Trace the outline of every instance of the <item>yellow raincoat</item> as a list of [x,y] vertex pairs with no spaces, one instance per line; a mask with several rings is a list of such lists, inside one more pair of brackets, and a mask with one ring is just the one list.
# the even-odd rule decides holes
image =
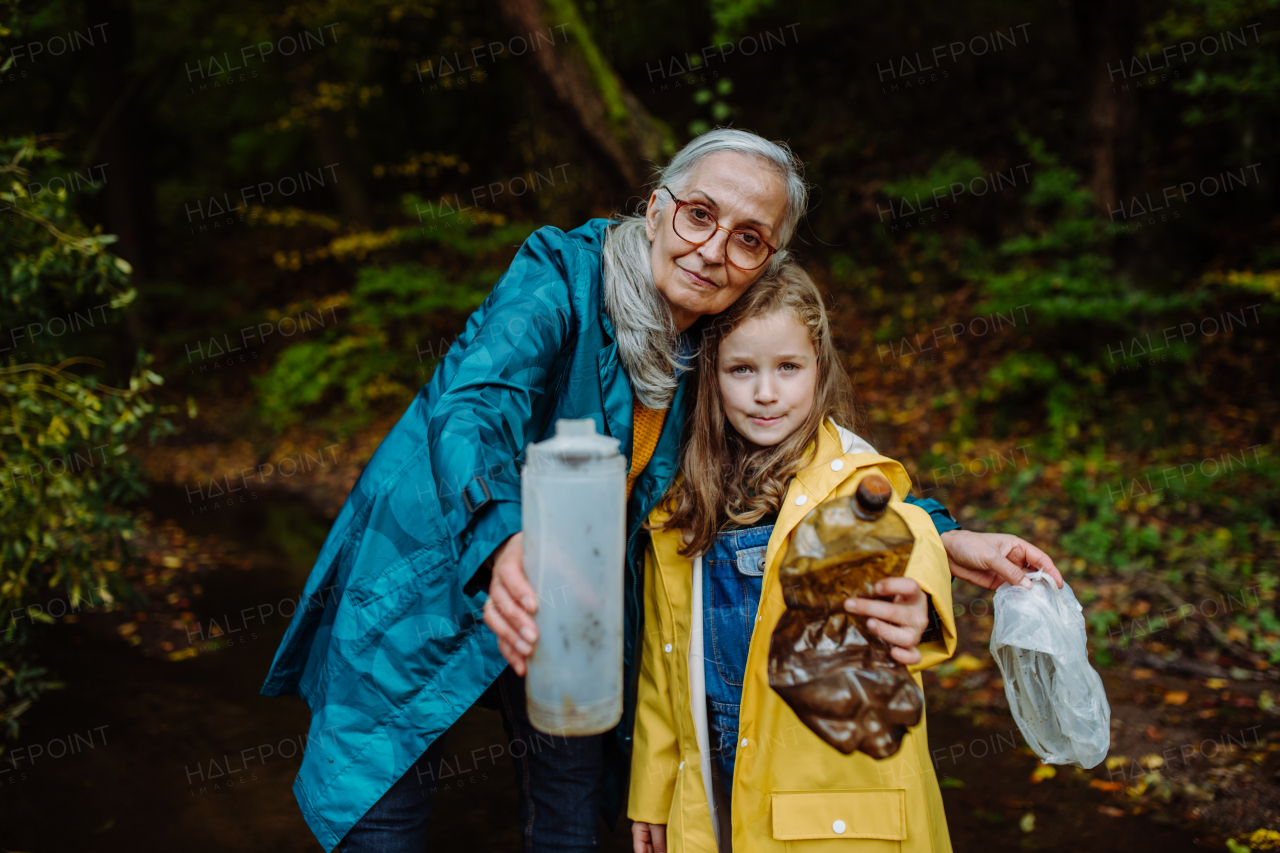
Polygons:
[[[810,731],[768,684],[767,664],[771,633],[786,607],[777,575],[790,532],[807,513],[827,497],[852,494],[861,478],[873,470],[883,474],[894,488],[892,504],[906,521],[917,539],[906,572],[929,595],[943,625],[944,641],[920,644],[923,661],[910,669],[920,685],[919,670],[937,665],[955,653],[956,639],[948,559],[934,524],[925,510],[900,502],[911,482],[899,462],[868,452],[847,452],[870,446],[828,420],[820,434],[815,460],[791,481],[766,552],[766,567],[756,625],[750,643],[741,704],[739,740],[732,789],[732,851],[807,853],[951,852],[939,785],[930,760],[925,720],[908,732],[898,753],[880,762],[860,752],[845,756]],[[710,768],[701,655],[701,560],[679,556],[680,532],[655,530],[645,560],[645,622],[628,813],[633,820],[666,825],[669,852],[729,850],[709,803],[714,796],[702,768]],[[667,516],[660,507],[649,516],[655,523]]]

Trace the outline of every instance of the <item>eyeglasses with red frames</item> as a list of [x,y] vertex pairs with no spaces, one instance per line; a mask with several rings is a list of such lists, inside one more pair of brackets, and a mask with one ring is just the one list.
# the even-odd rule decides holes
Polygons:
[[741,230],[730,230],[719,226],[717,217],[702,204],[678,199],[669,188],[663,186],[659,188],[668,192],[676,205],[672,218],[673,230],[680,239],[697,246],[708,242],[718,230],[725,230],[730,234],[727,243],[726,258],[729,263],[743,271],[752,271],[764,265],[777,251],[753,231]]

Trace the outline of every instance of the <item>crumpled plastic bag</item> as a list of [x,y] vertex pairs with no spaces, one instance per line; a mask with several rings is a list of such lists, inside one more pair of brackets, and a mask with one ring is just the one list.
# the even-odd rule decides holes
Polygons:
[[890,657],[891,645],[867,631],[865,617],[847,613],[842,603],[851,596],[875,597],[874,585],[880,578],[904,574],[915,540],[905,521],[889,504],[891,485],[880,474],[867,474],[852,496],[834,497],[817,505],[797,526],[779,573],[787,608],[772,633],[769,657],[769,683],[809,729],[845,755],[859,750],[879,760],[897,754],[908,727],[920,723],[925,699],[905,666]]
[[1103,761],[1110,743],[1110,709],[1101,678],[1088,662],[1085,623],[1081,606],[1066,582],[1060,591],[1051,576],[1038,571],[1026,575],[1033,582],[1030,590],[1004,583],[994,593],[994,622],[989,648],[999,668],[1012,715],[1027,743],[1045,764],[1073,764],[1089,769]]

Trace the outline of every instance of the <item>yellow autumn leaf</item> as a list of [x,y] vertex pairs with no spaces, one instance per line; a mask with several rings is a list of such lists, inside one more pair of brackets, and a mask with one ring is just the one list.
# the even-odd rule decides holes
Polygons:
[[1183,705],[1187,700],[1189,695],[1187,691],[1170,691],[1164,695],[1163,700],[1166,704],[1177,705]]
[[1056,770],[1053,766],[1040,764],[1031,775],[1031,783],[1037,784],[1047,779],[1056,777]]
[[984,662],[971,654],[967,653],[963,653],[952,661],[953,668],[962,672],[976,671],[985,668]]
[[1280,832],[1265,828],[1260,828],[1252,833],[1248,838],[1248,842],[1251,847],[1256,850],[1268,850],[1280,848]]
[[47,435],[51,439],[51,443],[61,442],[70,434],[70,430],[65,421],[59,416],[55,415],[51,420],[47,428]]

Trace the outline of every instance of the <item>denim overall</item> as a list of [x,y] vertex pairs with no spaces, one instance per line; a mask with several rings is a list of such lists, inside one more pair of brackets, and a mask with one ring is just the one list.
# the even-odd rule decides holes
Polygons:
[[714,768],[726,792],[731,789],[739,726],[739,713],[747,658],[763,583],[765,552],[777,518],[773,515],[762,519],[763,524],[746,528],[723,530],[703,557],[703,617],[705,678],[710,746]]

